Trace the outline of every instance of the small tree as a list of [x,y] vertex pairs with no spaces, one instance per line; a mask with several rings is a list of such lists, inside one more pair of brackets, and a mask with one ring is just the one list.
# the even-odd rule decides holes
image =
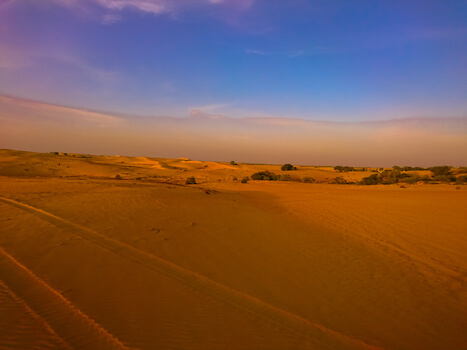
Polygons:
[[251,175],[251,179],[254,180],[273,181],[274,181],[278,180],[280,176],[268,171],[261,171],[263,172],[258,172]]
[[371,176],[363,178],[359,183],[359,184],[366,185],[375,185],[379,183],[378,174],[372,174]]
[[437,166],[428,168],[433,174],[434,176],[445,175],[450,175],[451,173],[451,167],[449,166]]
[[298,169],[291,164],[287,163],[288,164],[284,164],[281,168],[282,171],[287,171],[296,170]]
[[342,177],[336,177],[330,182],[333,184],[347,184],[347,181]]
[[196,181],[194,177],[192,176],[186,179],[186,183],[187,185],[192,184],[196,184]]

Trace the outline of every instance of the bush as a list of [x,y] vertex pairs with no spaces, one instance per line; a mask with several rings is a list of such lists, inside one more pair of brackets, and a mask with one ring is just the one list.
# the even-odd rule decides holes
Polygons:
[[426,182],[430,182],[432,180],[430,176],[428,175],[423,175],[425,176],[421,177],[420,181]]
[[375,185],[379,183],[378,174],[374,174],[368,177],[363,178],[359,183],[359,184],[366,185]]
[[115,179],[119,180],[122,179],[120,175],[118,173],[115,177]]
[[417,176],[412,177],[408,176],[410,177],[405,177],[399,180],[399,182],[408,184],[412,184],[416,183],[421,180],[421,178]]
[[263,172],[258,172],[251,175],[251,179],[253,180],[272,181],[277,181],[280,177],[280,176],[268,171],[261,171]]
[[282,172],[283,171],[287,171],[296,170],[298,169],[291,164],[287,164],[289,163],[285,164],[281,167]]
[[434,176],[445,175],[450,175],[451,173],[451,167],[449,166],[437,166],[428,168],[433,174]]
[[344,166],[335,166],[334,169],[335,170],[339,172],[344,172],[355,171],[355,168],[354,167]]
[[290,175],[286,174],[287,175],[280,175],[279,180],[280,181],[292,181],[292,177]]
[[433,176],[433,178],[434,181],[447,182],[454,182],[458,179],[453,175],[437,175]]
[[241,183],[247,183],[248,182],[250,178],[248,176],[244,177],[241,181]]
[[461,175],[463,176],[458,176],[457,178],[457,182],[462,183],[466,183],[467,181],[467,175]]
[[307,183],[313,183],[315,180],[311,177],[303,177],[302,180],[302,182]]
[[192,184],[196,184],[196,181],[194,177],[192,176],[186,179],[186,183],[187,185]]
[[238,165],[235,161],[231,161],[230,164],[231,165]]
[[342,177],[336,177],[330,182],[333,184],[347,184],[347,181]]
[[415,183],[419,181],[431,181],[431,178],[428,176],[421,177],[416,173],[412,175],[406,173],[402,173],[395,167],[391,170],[385,170],[380,173],[372,175],[363,179],[358,183],[364,185],[387,184],[404,183],[411,184]]
[[232,179],[235,183],[236,182],[238,181],[237,177],[234,176]]

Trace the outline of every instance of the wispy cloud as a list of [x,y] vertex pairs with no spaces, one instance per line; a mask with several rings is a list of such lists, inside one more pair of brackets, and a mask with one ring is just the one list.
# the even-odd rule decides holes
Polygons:
[[220,103],[218,104],[214,104],[199,106],[194,106],[189,110],[201,110],[208,113],[217,113],[222,110],[226,108],[230,107],[233,105],[230,103]]
[[47,123],[62,123],[70,125],[77,124],[87,124],[102,127],[118,125],[125,122],[123,119],[109,114],[81,109],[49,104],[23,99],[0,95],[0,103],[3,113],[0,113],[0,117],[4,120],[33,121],[38,118]]
[[258,49],[245,49],[245,53],[253,55],[266,56],[280,56],[293,58],[298,57],[317,55],[331,54],[334,53],[343,52],[343,50],[337,50],[329,48],[319,47],[309,49],[286,49],[275,51],[269,51]]
[[96,3],[103,7],[107,9],[114,10],[122,10],[126,8],[135,9],[143,12],[147,12],[155,14],[160,14],[166,12],[170,12],[173,6],[173,3],[169,1],[157,0],[95,0]]
[[265,51],[253,49],[248,49],[244,51],[248,54],[259,55],[265,56],[270,55],[272,54],[270,53]]
[[0,45],[0,69],[10,70],[15,69],[19,69],[36,65],[40,65],[41,61],[54,64],[63,64],[78,70],[87,77],[92,79],[101,83],[108,83],[117,80],[120,73],[96,67],[79,58],[75,55],[69,55],[64,53],[51,51],[51,50],[44,51],[38,50],[28,50],[15,48],[8,46]]
[[118,22],[122,20],[122,18],[119,14],[113,13],[107,13],[103,15],[102,18],[101,22],[104,24],[112,24]]
[[78,0],[53,0],[54,3],[71,8],[81,8],[87,4],[97,6],[104,10],[109,12],[104,14],[102,18],[103,23],[108,24],[116,22],[122,18],[118,13],[127,10],[133,10],[145,13],[156,15],[166,14],[175,15],[186,10],[204,6],[215,7],[227,7],[232,11],[246,11],[252,6],[255,0],[89,0],[86,2]]
[[34,151],[66,150],[70,152],[101,153],[171,157],[186,156],[197,159],[236,160],[250,162],[312,164],[347,164],[359,166],[391,166],[395,164],[428,166],[442,164],[467,165],[465,150],[467,146],[467,118],[421,118],[392,120],[377,122],[319,122],[301,119],[275,118],[237,118],[194,110],[188,118],[115,116],[111,113],[99,112],[65,107],[0,96],[0,148],[28,149]]
[[118,72],[108,70],[96,67],[91,65],[85,61],[75,56],[69,55],[63,53],[51,52],[35,52],[30,55],[36,58],[41,58],[49,61],[53,61],[61,63],[75,68],[80,70],[84,74],[90,78],[103,83],[113,81],[118,78]]

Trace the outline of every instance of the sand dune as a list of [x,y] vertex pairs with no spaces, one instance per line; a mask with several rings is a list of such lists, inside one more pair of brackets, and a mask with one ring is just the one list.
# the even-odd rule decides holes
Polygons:
[[[0,154],[0,301],[0,347],[7,349],[29,348],[246,349],[466,349],[467,277],[467,220],[464,214],[467,203],[466,187],[449,185],[367,186],[251,181],[244,185],[234,180],[263,169],[281,173],[279,165],[231,164],[174,159],[44,154],[3,150]],[[303,167],[294,173],[324,182],[338,175],[331,167]],[[362,172],[343,174],[351,180],[368,175]],[[194,175],[199,185],[186,186],[184,180]]]

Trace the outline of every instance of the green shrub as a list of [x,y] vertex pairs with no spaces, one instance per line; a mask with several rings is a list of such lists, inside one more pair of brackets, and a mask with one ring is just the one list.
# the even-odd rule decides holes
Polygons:
[[426,182],[430,182],[432,179],[429,175],[425,175],[421,177],[420,181]]
[[366,185],[375,185],[379,183],[378,174],[373,174],[368,177],[363,178],[359,183],[359,184]]
[[118,174],[115,176],[115,179],[119,180],[123,178],[120,177],[122,176]]
[[451,173],[451,168],[453,167],[447,166],[436,166],[428,168],[433,174],[434,176],[445,175],[450,175]]
[[462,183],[466,183],[467,181],[467,175],[461,175],[463,176],[458,176],[457,178],[457,182]]
[[347,181],[342,177],[336,177],[330,182],[333,184],[347,184]]
[[196,181],[194,177],[192,175],[190,178],[189,176],[186,180],[186,183],[187,185],[192,184],[196,184]]
[[238,165],[235,161],[231,161],[230,164],[231,165]]
[[402,183],[411,184],[415,183],[419,181],[431,181],[432,179],[428,176],[420,177],[417,173],[413,174],[401,173],[401,172],[396,165],[392,170],[385,170],[380,173],[376,174],[372,174],[371,176],[364,178],[358,184],[366,185],[385,184],[389,184]]
[[405,177],[399,180],[399,182],[408,184],[412,184],[416,183],[422,179],[419,177],[412,177],[408,176],[410,177]]
[[291,164],[287,163],[288,164],[284,164],[281,168],[282,171],[287,171],[296,170],[298,169]]
[[253,180],[272,181],[277,181],[280,177],[280,176],[268,171],[261,171],[263,172],[258,172],[251,175],[251,179]]
[[241,183],[247,183],[248,182],[250,178],[248,176],[244,177],[241,181]]
[[437,175],[433,176],[433,178],[434,181],[447,182],[455,182],[457,180],[456,176],[452,175]]
[[302,180],[302,182],[307,183],[313,183],[315,180],[311,177],[303,177]]
[[355,171],[355,168],[354,167],[344,166],[335,166],[334,169],[335,170],[339,172],[344,172]]

